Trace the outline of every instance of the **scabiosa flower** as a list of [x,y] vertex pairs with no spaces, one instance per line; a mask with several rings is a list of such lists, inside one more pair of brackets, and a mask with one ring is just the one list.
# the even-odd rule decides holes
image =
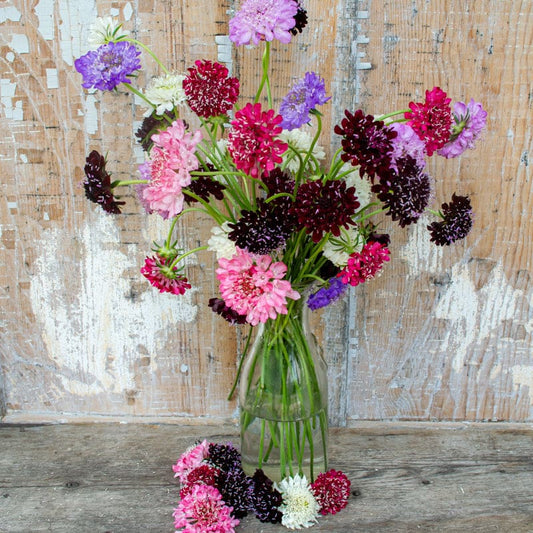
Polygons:
[[237,324],[241,324],[241,325],[246,323],[246,315],[241,315],[232,309],[228,307],[222,299],[218,298],[210,298],[208,304],[212,311],[218,314],[228,322],[233,325]]
[[295,185],[295,182],[289,173],[282,171],[278,166],[270,172],[262,175],[262,182],[267,186],[268,192],[268,196],[272,196],[276,194],[283,193],[293,194]]
[[398,221],[401,228],[417,222],[429,203],[432,195],[430,176],[423,172],[412,157],[407,156],[397,161],[397,172],[392,172],[389,176],[380,178],[380,184],[374,186],[374,191],[377,192],[377,196],[387,210],[387,215],[390,215],[393,221]]
[[453,194],[451,202],[442,204],[441,211],[442,221],[434,222],[427,226],[431,236],[431,241],[440,246],[449,245],[467,236],[471,229],[473,224],[473,214],[469,197]]
[[356,195],[361,206],[367,206],[371,200],[371,184],[369,180],[366,176],[360,176],[356,169],[349,164],[344,164],[341,168],[339,174],[343,174],[351,169],[353,171],[343,177],[346,184],[346,188],[354,187]]
[[302,6],[300,1],[298,1],[298,7],[296,15],[294,17],[295,23],[294,27],[290,31],[295,37],[299,33],[301,33],[307,24],[308,21],[307,12],[303,6]]
[[[178,74],[165,74],[165,75],[153,78],[146,87],[144,95],[154,106],[156,115],[163,115],[174,110],[179,105],[183,105],[186,101],[186,97],[183,85],[185,76]],[[147,117],[154,111],[151,106],[146,115]],[[143,99],[143,105],[147,103]]]
[[[183,189],[186,191],[190,191],[200,198],[205,201],[209,201],[210,197],[212,196],[218,200],[222,200],[224,197],[223,191],[227,188],[223,184],[215,180],[209,176],[198,176],[191,180],[190,185]],[[199,201],[195,198],[186,194],[185,195],[184,200],[189,205]]]
[[181,295],[185,293],[187,289],[192,288],[186,277],[181,274],[177,266],[171,267],[170,261],[163,257],[157,254],[152,257],[146,257],[144,266],[140,270],[143,275],[147,278],[151,285],[157,288],[162,293],[166,292],[177,295]]
[[169,124],[176,120],[177,116],[174,110],[167,112],[160,116],[153,112],[149,116],[144,118],[142,124],[135,133],[135,136],[145,152],[149,152],[153,145],[152,135],[159,133],[167,128]]
[[426,97],[425,102],[421,103],[410,102],[408,107],[412,110],[405,113],[405,117],[410,125],[419,137],[425,143],[428,156],[430,156],[437,150],[441,148],[447,143],[450,138],[450,130],[452,121],[451,116],[451,110],[449,104],[451,100],[439,87],[435,87],[430,91],[426,90]]
[[282,525],[290,529],[299,529],[303,527],[308,528],[317,522],[319,506],[311,490],[306,477],[297,474],[293,477],[289,477],[281,481],[276,487],[280,492],[283,498],[283,502],[279,509],[282,513]]
[[135,46],[126,41],[121,41],[117,42],[110,42],[101,46],[96,50],[92,50],[74,61],[76,70],[83,76],[83,80],[82,86],[86,88],[95,88],[101,90],[112,90],[120,84],[124,82],[128,83],[130,75],[141,68],[141,64],[139,58],[140,53]]
[[[300,160],[296,155],[295,151],[299,153],[305,158],[305,154],[311,149],[313,138],[309,133],[301,129],[295,129],[291,130],[285,130],[278,136],[282,141],[286,142],[289,146],[288,150],[284,153],[282,165],[291,172],[296,173],[300,167]],[[320,161],[324,159],[326,154],[323,147],[315,143],[312,148],[311,157],[308,164],[311,165],[314,159]]]
[[307,301],[308,306],[312,311],[322,308],[339,299],[345,294],[347,287],[339,278],[336,277],[331,279],[327,282],[327,285],[321,288],[316,292],[310,295]]
[[235,119],[231,123],[233,127],[228,134],[228,150],[238,169],[257,179],[261,172],[269,172],[282,161],[281,155],[287,150],[287,144],[275,137],[283,130],[279,125],[282,120],[281,115],[275,115],[274,110],[262,111],[260,103],[253,104],[249,103],[235,114]]
[[270,318],[274,319],[278,314],[287,314],[287,299],[300,299],[299,293],[293,290],[289,281],[283,279],[288,267],[282,262],[272,262],[272,258],[267,255],[253,255],[237,247],[237,254],[230,259],[220,258],[219,267],[216,271],[220,284],[220,292],[227,305],[240,314],[246,315],[248,323],[255,326],[260,322],[264,323]]
[[356,110],[354,114],[345,109],[345,118],[341,120],[341,125],[336,125],[334,129],[335,133],[343,137],[341,142],[343,149],[341,159],[346,162],[350,162],[354,166],[359,165],[359,171],[361,176],[366,173],[373,181],[375,174],[387,172],[391,163],[392,141],[397,135],[396,131],[385,125],[383,121],[375,120],[373,115],[365,115],[362,110]]
[[360,206],[353,187],[347,188],[345,182],[339,180],[323,182],[319,181],[309,181],[302,183],[298,189],[296,200],[290,211],[296,216],[301,227],[305,227],[307,232],[312,235],[313,242],[319,242],[326,232],[330,232],[335,236],[339,236],[341,227],[347,228],[355,223],[351,218]]
[[84,171],[86,176],[83,182],[86,197],[91,201],[95,203],[100,204],[104,211],[111,214],[121,214],[120,206],[125,204],[125,202],[116,200],[113,194],[113,190],[111,186],[111,178],[105,167],[106,163],[105,158],[97,150],[92,150],[86,160]]
[[216,226],[211,229],[211,236],[207,242],[208,250],[216,253],[216,259],[224,258],[229,259],[236,253],[236,246],[234,242],[229,239],[228,235],[231,230],[229,226],[230,222],[224,222],[220,227]]
[[416,163],[419,168],[424,168],[426,164],[425,155],[425,144],[418,136],[409,124],[403,123],[392,123],[389,127],[397,132],[397,137],[393,139],[392,143],[391,162],[391,168],[397,171],[397,160],[409,156],[415,159]]
[[175,474],[174,477],[178,477],[181,483],[186,483],[188,474],[201,465],[208,456],[209,443],[204,439],[203,441],[188,448],[180,457],[176,463],[172,468]]
[[208,462],[223,471],[229,471],[241,467],[241,453],[234,447],[232,443],[229,442],[225,444],[219,443],[210,443],[208,447]]
[[88,41],[89,46],[93,49],[97,48],[101,45],[106,44],[112,41],[118,41],[122,40],[127,36],[129,32],[122,29],[122,24],[111,17],[107,16],[108,17],[97,17],[95,21],[91,26],[89,30]]
[[194,485],[191,492],[182,499],[173,513],[174,521],[174,525],[176,529],[184,528],[181,533],[235,533],[235,527],[239,524],[239,520],[231,516],[231,508],[225,504],[219,491],[213,486],[202,484]]
[[185,480],[185,485],[180,490],[180,498],[183,498],[192,492],[194,486],[200,484],[215,486],[220,473],[220,471],[216,468],[207,464],[201,464],[188,473]]
[[347,477],[344,473],[332,469],[325,473],[320,473],[311,485],[311,490],[317,500],[322,515],[330,514],[335,514],[346,507],[350,492],[350,488],[351,484]]
[[236,518],[242,518],[251,510],[250,489],[252,485],[252,478],[248,478],[240,466],[238,468],[234,468],[226,472],[222,472],[217,481],[217,487],[220,492],[225,503],[232,508],[231,514]]
[[274,488],[273,483],[264,473],[262,469],[257,469],[251,479],[252,483],[250,489],[250,497],[251,509],[259,520],[264,523],[277,523],[281,522],[282,514],[279,510],[279,507],[282,503],[282,497],[280,492]]
[[361,251],[365,241],[360,229],[356,226],[346,229],[342,228],[339,237],[330,236],[322,250],[323,255],[337,267],[342,267],[346,266],[349,258],[352,253]]
[[471,149],[475,148],[475,142],[486,125],[487,113],[483,108],[481,103],[475,102],[472,98],[469,103],[458,102],[454,104],[453,116],[455,124],[452,128],[450,141],[441,148],[437,153],[442,156],[448,158],[458,157],[467,149]]
[[199,116],[207,118],[224,114],[232,109],[239,96],[239,80],[234,77],[229,77],[229,71],[225,66],[219,63],[206,60],[203,61],[199,60],[195,62],[195,67],[188,68],[188,75],[184,78],[183,86],[189,106]]
[[260,41],[271,41],[275,39],[285,44],[290,42],[292,36],[291,31],[296,25],[295,17],[298,11],[298,3],[294,0],[244,0],[239,10],[229,22],[229,37],[237,46],[251,44],[258,45]]
[[361,252],[356,252],[350,256],[347,266],[337,275],[341,278],[343,283],[356,286],[374,277],[377,273],[381,271],[382,267],[385,262],[390,260],[390,253],[388,249],[380,243],[376,242],[367,242]]
[[303,79],[298,80],[282,101],[280,107],[280,114],[283,118],[281,125],[284,130],[292,130],[298,128],[307,123],[311,120],[309,113],[318,105],[323,105],[331,98],[326,96],[324,79],[320,77],[314,72],[307,72]]

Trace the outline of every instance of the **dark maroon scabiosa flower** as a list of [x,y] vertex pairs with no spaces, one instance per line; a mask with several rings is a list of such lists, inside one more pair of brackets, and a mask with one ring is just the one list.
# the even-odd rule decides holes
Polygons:
[[111,186],[111,178],[105,167],[106,163],[104,156],[95,150],[93,150],[86,159],[86,163],[84,169],[86,177],[83,182],[86,197],[91,201],[95,203],[100,204],[104,211],[111,214],[121,214],[120,206],[126,204],[116,200],[113,194],[113,189]]
[[347,266],[337,275],[341,278],[343,283],[356,286],[370,279],[374,278],[377,273],[381,271],[382,267],[385,262],[390,260],[390,253],[388,249],[380,243],[376,242],[367,242],[361,251],[353,253],[348,260]]
[[380,183],[374,186],[373,190],[386,209],[393,221],[398,221],[401,228],[417,222],[429,203],[431,196],[431,178],[417,164],[414,158],[407,156],[396,161],[397,172],[392,170],[384,177],[380,177]]
[[236,518],[243,518],[252,508],[250,497],[250,490],[252,483],[251,478],[248,478],[240,466],[227,471],[223,471],[218,478],[216,486],[220,492],[224,501],[228,507],[232,507],[231,515]]
[[250,494],[251,510],[260,521],[264,523],[277,523],[281,522],[282,514],[279,510],[279,507],[282,503],[283,499],[280,492],[274,488],[273,483],[264,473],[261,469],[257,469],[252,478],[252,483],[250,489]]
[[316,292],[310,295],[307,301],[308,307],[313,311],[322,308],[339,299],[344,295],[347,289],[347,285],[343,283],[341,279],[336,277],[329,280],[326,286],[322,287]]
[[183,82],[183,88],[186,95],[188,103],[192,110],[199,116],[206,118],[222,115],[232,109],[239,96],[239,80],[234,77],[230,77],[228,69],[223,65],[219,63],[206,60],[199,60],[195,62],[195,67],[188,68],[188,73]]
[[205,201],[209,201],[210,197],[212,196],[218,200],[221,200],[225,197],[223,192],[226,188],[223,184],[215,180],[209,176],[199,176],[193,178],[190,185],[183,189],[184,195],[184,201],[188,204],[196,203],[199,200],[186,194],[188,190]]
[[180,498],[183,498],[192,492],[194,485],[201,484],[215,486],[220,473],[219,469],[207,464],[202,464],[191,471],[186,477],[186,481],[180,492]]
[[289,173],[281,170],[278,166],[270,172],[263,175],[262,178],[263,183],[267,186],[269,195],[270,196],[280,193],[284,193],[293,194],[294,192],[295,182]]
[[228,235],[229,239],[235,242],[238,247],[251,253],[263,255],[268,253],[283,245],[294,229],[295,219],[288,214],[291,203],[289,198],[281,197],[269,203],[261,199],[257,200],[257,211],[243,210],[239,219],[234,223],[227,224],[231,230]]
[[223,299],[217,298],[211,298],[208,304],[212,311],[218,314],[232,325],[237,324],[246,324],[246,315],[242,315],[237,312],[226,305]]
[[311,485],[311,489],[320,507],[319,512],[323,515],[330,514],[335,514],[345,508],[350,494],[350,489],[351,483],[347,477],[343,472],[332,470],[319,474],[316,479]]
[[307,24],[308,21],[307,12],[301,4],[301,2],[298,2],[298,9],[296,14],[294,17],[295,24],[293,28],[289,30],[291,34],[295,36],[299,33],[301,33]]
[[156,287],[162,293],[167,292],[173,294],[180,295],[184,294],[186,290],[192,288],[186,277],[181,274],[176,266],[172,267],[170,265],[171,261],[157,254],[152,257],[146,257],[145,264],[141,269],[141,273],[148,279],[152,286]]
[[[167,111],[162,115],[157,115],[155,111],[149,116],[145,117],[139,129],[135,132],[135,136],[143,148],[144,151],[149,152],[154,143],[151,139],[152,135],[160,133],[168,128],[169,124],[176,120],[177,116],[175,111]],[[187,125],[184,126],[188,129]]]
[[431,91],[426,90],[426,95],[425,102],[421,103],[410,102],[408,107],[412,110],[405,113],[405,117],[410,125],[419,137],[425,143],[428,156],[432,156],[433,152],[441,148],[449,141],[451,133],[452,118],[450,104],[451,99],[447,97],[446,93],[438,87],[434,87]]
[[235,468],[241,468],[241,453],[230,443],[225,444],[219,443],[209,443],[208,448],[208,462],[214,466],[224,471],[229,471]]
[[319,180],[303,182],[298,189],[296,200],[291,208],[291,213],[295,215],[301,228],[305,227],[308,234],[312,234],[312,242],[319,242],[325,233],[330,232],[335,236],[339,236],[341,227],[347,228],[355,223],[351,218],[360,206],[356,196],[354,187],[346,188],[345,181],[329,181],[323,182]]
[[473,225],[473,213],[469,197],[453,194],[451,202],[442,204],[441,211],[442,221],[430,223],[427,227],[431,235],[431,241],[440,246],[449,245],[467,236]]
[[335,133],[343,137],[341,142],[343,149],[342,160],[355,166],[359,165],[361,178],[365,173],[373,180],[375,175],[388,172],[391,162],[391,154],[393,147],[392,140],[397,136],[397,132],[386,126],[383,121],[375,121],[373,115],[365,115],[362,110],[357,110],[352,115],[347,109],[340,125],[336,125],[334,129]]

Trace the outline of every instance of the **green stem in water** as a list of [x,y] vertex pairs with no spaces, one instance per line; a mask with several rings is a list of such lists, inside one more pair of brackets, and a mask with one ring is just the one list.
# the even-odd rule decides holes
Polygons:
[[238,367],[235,379],[231,390],[227,398],[228,401],[232,400],[232,399],[242,371],[242,366],[249,347],[252,335],[253,326],[251,326],[246,341],[244,349]]

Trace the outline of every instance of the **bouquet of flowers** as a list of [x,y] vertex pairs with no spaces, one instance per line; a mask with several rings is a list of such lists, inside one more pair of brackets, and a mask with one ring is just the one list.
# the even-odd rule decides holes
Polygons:
[[[199,60],[184,73],[169,72],[154,54],[110,18],[97,19],[89,39],[94,48],[74,62],[83,79],[83,87],[111,91],[120,85],[138,96],[148,109],[136,136],[147,154],[136,179],[112,181],[103,155],[93,150],[86,159],[84,187],[87,197],[109,213],[120,214],[122,204],[117,192],[122,186],[134,185],[144,210],[169,221],[168,234],[146,258],[141,272],[158,291],[181,295],[191,288],[183,264],[186,256],[206,250],[216,253],[219,294],[210,296],[209,307],[232,324],[261,325],[260,340],[244,368],[247,378],[241,380],[242,431],[256,426],[257,455],[245,460],[262,468],[276,451],[282,477],[301,472],[305,454],[318,455],[316,443],[320,439],[322,471],[326,468],[325,434],[327,426],[326,393],[316,368],[321,364],[312,354],[305,329],[289,318],[306,308],[317,310],[342,297],[348,287],[364,283],[378,275],[390,258],[390,236],[380,231],[374,217],[385,214],[402,227],[417,223],[427,210],[436,217],[427,227],[431,241],[441,247],[465,238],[472,226],[473,214],[469,197],[455,194],[437,210],[431,210],[433,181],[425,168],[428,156],[456,157],[473,147],[485,125],[487,113],[477,101],[454,103],[439,86],[426,91],[423,101],[410,101],[405,109],[374,116],[359,109],[346,112],[334,131],[340,142],[337,150],[328,160],[320,142],[323,108],[330,100],[324,79],[315,72],[297,73],[299,78],[276,105],[270,86],[270,60],[272,40],[288,44],[304,30],[308,16],[299,0],[244,0],[229,23],[229,36],[234,45],[263,47],[261,78],[253,101],[239,102],[240,83],[224,65],[209,59]],[[203,246],[184,251],[173,238],[177,221],[199,211],[213,218],[212,235]],[[162,73],[143,90],[132,83],[141,66],[139,56],[143,50],[155,59]],[[181,110],[192,115],[199,128],[193,128],[180,117]],[[315,476],[311,459],[310,479]],[[253,411],[264,407],[261,416]]]

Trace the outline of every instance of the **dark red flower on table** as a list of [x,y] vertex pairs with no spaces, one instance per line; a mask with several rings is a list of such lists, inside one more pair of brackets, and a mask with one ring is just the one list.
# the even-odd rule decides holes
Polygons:
[[320,513],[323,515],[330,514],[335,514],[346,507],[350,492],[351,483],[343,472],[332,470],[319,474],[316,479],[311,485],[311,489],[320,507]]
[[224,471],[228,471],[241,466],[241,453],[230,443],[225,444],[219,443],[209,443],[208,448],[208,459],[209,463]]
[[250,498],[250,490],[252,482],[251,478],[248,478],[240,466],[227,471],[222,471],[217,481],[217,487],[221,494],[224,502],[232,509],[231,516],[238,518],[244,517],[252,509]]
[[104,156],[95,150],[93,150],[86,159],[84,170],[86,176],[83,182],[86,197],[91,201],[95,203],[100,204],[104,211],[113,214],[121,214],[120,206],[126,204],[116,200],[113,194],[113,189],[111,186],[111,178],[105,167],[106,163]]
[[408,107],[412,110],[405,113],[405,118],[421,140],[425,142],[427,154],[431,156],[433,152],[441,148],[449,141],[451,133],[452,117],[450,105],[451,99],[447,97],[447,94],[438,87],[434,87],[431,91],[426,90],[426,98],[424,103],[418,103],[410,102]]
[[473,213],[469,197],[453,194],[451,203],[444,203],[441,207],[442,221],[434,222],[427,226],[431,236],[431,241],[440,246],[449,245],[467,236],[473,225]]
[[157,254],[153,257],[146,257],[145,264],[141,269],[141,273],[148,279],[152,286],[156,287],[162,293],[166,292],[178,295],[184,294],[186,290],[192,288],[186,277],[181,274],[176,266],[172,267],[169,260]]
[[342,160],[355,166],[359,165],[361,178],[365,173],[373,180],[375,175],[388,172],[391,162],[391,155],[393,147],[392,140],[397,136],[397,132],[385,125],[383,121],[376,121],[372,115],[365,115],[362,110],[358,110],[353,114],[346,110],[340,126],[336,125],[334,129],[335,133],[343,137],[341,142],[343,149]]
[[381,271],[382,267],[385,262],[390,260],[390,253],[388,249],[380,243],[376,242],[367,242],[361,251],[351,254],[346,267],[337,275],[342,278],[343,283],[356,286],[374,277],[377,273]]
[[199,116],[207,118],[224,114],[232,109],[239,96],[239,80],[234,77],[230,77],[227,67],[219,63],[206,60],[199,60],[195,62],[195,67],[188,68],[188,73],[183,82],[183,88],[186,95],[188,103],[192,110]]
[[257,469],[252,478],[252,483],[250,489],[250,497],[251,509],[259,520],[264,523],[277,523],[281,522],[282,514],[278,507],[282,504],[283,499],[280,492],[273,486],[273,482],[265,475],[262,469]]
[[211,465],[206,464],[202,464],[187,474],[185,483],[180,492],[180,498],[183,498],[192,492],[194,485],[203,484],[212,486],[216,486],[216,484],[220,471]]

